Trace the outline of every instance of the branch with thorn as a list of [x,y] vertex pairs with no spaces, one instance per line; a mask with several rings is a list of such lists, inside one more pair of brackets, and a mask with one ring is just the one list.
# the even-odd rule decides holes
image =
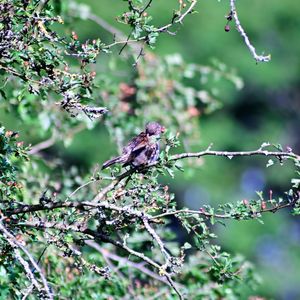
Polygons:
[[230,18],[230,19],[233,18],[235,22],[236,28],[237,30],[243,38],[245,43],[252,55],[256,62],[269,62],[271,59],[271,55],[258,55],[255,48],[251,43],[248,37],[248,36],[243,28],[239,19],[238,16],[235,3],[236,0],[230,0],[230,13],[228,17],[227,15],[227,19]]
[[[51,300],[53,299],[53,295],[50,289],[47,281],[40,268],[30,253],[4,225],[2,222],[3,217],[0,222],[0,233],[6,240],[13,249],[15,254],[16,258],[23,267],[27,276],[31,283],[31,285],[28,289],[27,293],[32,291],[34,287],[45,296],[42,298]],[[31,264],[34,268],[34,270],[38,273],[44,287],[41,286],[36,277],[31,269],[30,265],[22,256],[20,250],[25,253]]]

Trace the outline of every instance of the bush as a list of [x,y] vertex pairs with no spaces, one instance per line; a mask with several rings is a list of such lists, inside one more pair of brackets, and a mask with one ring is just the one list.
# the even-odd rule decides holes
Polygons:
[[[244,283],[254,288],[258,281],[251,264],[239,256],[229,254],[219,246],[213,228],[216,223],[224,224],[225,220],[261,220],[262,214],[290,207],[293,214],[299,214],[299,156],[289,148],[264,143],[253,151],[216,151],[210,146],[199,152],[188,150],[200,147],[199,116],[211,114],[222,106],[218,97],[228,82],[239,90],[243,85],[242,80],[229,68],[216,60],[209,66],[184,62],[179,53],[162,57],[152,53],[157,39],[173,32],[194,11],[197,1],[179,1],[179,7],[172,11],[169,23],[156,26],[149,12],[152,1],[126,1],[128,9],[116,19],[130,28],[128,37],[92,13],[87,6],[73,2],[13,0],[1,2],[0,65],[2,76],[1,105],[7,114],[22,121],[24,131],[29,130],[32,140],[44,140],[32,146],[27,146],[20,140],[19,133],[1,126],[0,131],[0,195],[1,199],[0,244],[1,257],[0,274],[1,298],[82,299],[130,299],[138,297],[172,299],[239,299]],[[195,210],[179,206],[166,180],[181,171],[191,176],[197,167],[196,163],[204,156],[223,157],[234,163],[234,157],[264,156],[268,167],[290,161],[298,177],[292,178],[290,189],[277,199],[271,194],[257,193],[257,199],[221,204],[216,208],[207,205]],[[97,165],[88,170],[81,169],[45,150],[62,141],[67,148],[79,133],[103,123],[119,153],[130,137],[139,133],[146,123],[154,120],[168,128],[161,138],[162,149],[158,159],[139,167],[115,165],[104,171]],[[114,38],[110,44],[98,39],[82,42],[75,31],[69,29],[79,20],[91,20],[113,34]],[[234,21],[256,62],[270,61],[270,56],[257,55],[237,17],[234,1],[232,1],[225,30],[230,30],[229,24]],[[108,141],[103,135],[99,140],[99,148],[92,151],[105,151]]]

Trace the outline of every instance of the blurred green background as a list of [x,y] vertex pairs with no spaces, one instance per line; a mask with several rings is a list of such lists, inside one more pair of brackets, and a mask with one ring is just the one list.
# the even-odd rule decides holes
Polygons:
[[[180,53],[186,61],[203,65],[210,64],[213,59],[217,59],[230,67],[234,67],[246,85],[238,92],[229,87],[224,90],[222,109],[210,115],[199,117],[202,150],[214,142],[214,149],[223,150],[248,150],[257,149],[263,142],[280,143],[283,147],[290,146],[295,152],[300,153],[300,55],[299,35],[300,31],[300,6],[297,0],[282,0],[263,1],[257,0],[237,1],[238,14],[244,28],[259,53],[272,54],[272,62],[256,64],[232,23],[230,32],[223,31],[226,23],[225,15],[229,13],[229,1],[206,0],[198,2],[197,13],[185,19],[183,26],[176,28],[177,32],[176,36],[166,34],[160,37],[154,52],[161,55]],[[283,212],[263,216],[264,225],[255,221],[227,222],[225,227],[220,225],[216,226],[217,233],[224,248],[232,253],[240,253],[256,265],[258,274],[262,277],[262,283],[256,293],[269,299],[300,299],[300,221]],[[267,160],[263,158],[249,158],[228,160],[221,158],[205,158],[200,167],[188,179],[178,172],[174,179],[168,180],[180,204],[196,209],[205,204],[215,204],[255,198],[255,191],[264,191],[267,195],[271,189],[275,197],[282,196],[282,192],[288,189],[294,171],[288,165],[265,168]],[[98,140],[103,139],[108,140],[108,135],[100,121],[98,126],[92,131],[84,131],[75,137],[71,145],[66,148],[61,144],[49,150],[70,163],[86,169],[97,163],[101,163],[117,152],[112,142],[100,151],[94,151],[99,147]],[[90,5],[94,14],[99,16],[114,26],[128,34],[128,28],[115,22],[115,17],[127,9],[126,2],[106,0],[95,1],[87,0],[78,2]],[[81,40],[91,39],[100,37],[107,41],[113,40],[111,35],[102,30],[91,21],[80,21],[73,25]],[[175,7],[178,1],[154,1],[149,11],[153,13],[156,25],[169,23],[171,16],[170,7]],[[2,114],[1,119],[5,126],[11,129],[19,129],[23,124]],[[37,139],[28,129],[28,136],[23,138],[28,142],[37,143]],[[102,63],[106,61],[106,57],[101,57]],[[245,286],[245,298],[248,292]]]

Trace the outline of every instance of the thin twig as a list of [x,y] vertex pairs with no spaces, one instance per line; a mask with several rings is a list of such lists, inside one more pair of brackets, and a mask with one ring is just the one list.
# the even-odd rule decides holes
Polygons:
[[282,158],[286,158],[287,157],[295,159],[300,160],[300,156],[292,152],[271,151],[259,149],[258,150],[250,151],[232,151],[234,152],[226,151],[217,151],[207,150],[198,152],[190,153],[184,153],[172,155],[169,159],[169,161],[174,161],[186,158],[191,158],[193,157],[198,158],[204,156],[219,156],[226,157],[230,159],[234,157],[253,156],[270,156]]
[[103,248],[98,244],[92,240],[86,240],[85,243],[96,250],[100,252],[104,257],[108,257],[110,259],[117,262],[119,266],[124,264],[125,265],[132,267],[149,276],[156,280],[160,281],[166,284],[170,284],[169,283],[165,278],[150,270],[144,266],[144,263],[136,263],[131,261],[127,258],[121,257]]
[[[8,230],[0,221],[0,230],[8,242],[14,250],[16,258],[17,258],[24,268],[27,275],[27,276],[34,285],[39,291],[44,290],[47,296],[47,299],[53,299],[53,295],[49,287],[46,279],[42,273],[41,269],[40,268],[31,255],[27,250]],[[39,284],[35,278],[33,271],[30,270],[30,267],[27,261],[23,259],[20,253],[19,249],[21,249],[26,255],[35,269],[38,273],[43,283],[44,288],[42,290]]]
[[98,202],[101,200],[111,191],[124,179],[131,176],[134,173],[138,170],[133,168],[127,171],[126,171],[120,175],[107,186],[100,191],[93,200],[93,202]]
[[23,294],[22,300],[26,300],[27,298],[32,292],[34,288],[34,284],[32,283],[26,290],[24,296]]
[[57,140],[56,139],[53,135],[52,137],[33,146],[31,148],[28,152],[28,154],[32,155],[36,154],[42,150],[46,149],[54,145]]
[[183,209],[179,209],[181,210],[168,211],[159,215],[151,216],[150,220],[159,219],[166,217],[173,216],[175,216],[183,214],[187,214],[191,215],[194,214],[203,216],[208,217],[212,217],[223,219],[227,219],[231,217],[231,215],[229,214],[223,214],[225,215],[219,214],[213,214],[206,212],[202,210],[195,210]]
[[[166,262],[164,266],[164,269],[166,269],[169,265],[170,261],[170,257],[171,258],[169,254],[166,250],[163,243],[158,235],[155,231],[150,225],[148,219],[149,218],[143,217],[143,222],[146,229],[153,238],[158,244],[162,253],[165,257],[166,258]],[[182,295],[176,286],[172,279],[170,274],[161,269],[160,272],[164,275],[171,286],[178,295],[180,299],[184,299]]]
[[92,183],[96,182],[98,180],[93,179],[91,180],[90,180],[87,182],[81,185],[77,188],[71,193],[69,195],[66,200],[68,200],[72,198],[78,191],[87,186],[91,184]]
[[175,291],[178,296],[180,300],[184,300],[184,297],[183,296],[176,286],[174,282],[169,274],[165,274],[165,276],[172,287],[174,291]]
[[14,75],[20,78],[25,81],[29,81],[37,84],[39,85],[43,84],[41,82],[30,78],[25,75],[18,72],[14,69],[0,64],[0,69],[2,69],[8,72],[9,73]]
[[151,5],[153,1],[154,0],[149,0],[149,1],[145,6],[140,12],[140,15],[142,15]]
[[138,61],[141,60],[139,59],[145,55],[144,50],[144,46],[142,46],[138,55],[136,59],[135,60],[134,65],[133,63],[133,67],[136,67],[138,65]]
[[143,223],[145,227],[148,232],[157,243],[158,244],[162,254],[165,256],[166,260],[166,265],[168,265],[170,260],[170,256],[168,252],[166,250],[164,244],[157,233],[156,232],[150,225],[149,222],[149,217],[144,216],[143,219]]
[[236,26],[237,30],[243,38],[246,45],[250,51],[253,57],[256,61],[257,62],[268,62],[271,60],[271,56],[270,54],[265,56],[263,55],[258,55],[255,48],[251,43],[239,20],[235,4],[235,0],[230,0],[231,14],[233,16]]
[[192,12],[194,7],[197,3],[197,0],[193,0],[190,5],[188,9],[185,11],[186,12],[182,14],[177,21],[174,22],[176,23],[182,23],[183,19],[190,13]]
[[27,221],[17,224],[19,226],[31,227],[45,229],[47,228],[52,229],[57,229],[61,231],[73,231],[82,233],[90,236],[97,240],[110,243],[119,248],[124,250],[130,254],[139,258],[153,267],[159,270],[159,271],[163,277],[164,275],[171,286],[181,299],[183,299],[183,297],[177,288],[169,273],[165,271],[164,267],[159,264],[147,256],[143,253],[134,250],[130,248],[123,242],[117,241],[108,236],[103,234],[81,226],[77,224],[70,225],[61,223],[37,220],[35,221]]
[[[198,0],[193,0],[188,8],[183,14],[179,16],[179,18],[163,26],[157,28],[152,31],[153,32],[163,33],[164,32],[170,33],[168,29],[178,23],[182,24],[183,20],[188,14],[192,12]],[[135,43],[137,42],[146,41],[148,38],[148,34],[147,34],[136,39],[130,39],[131,35],[131,32],[127,37],[125,40],[123,35],[121,41],[116,41],[112,43],[105,46],[103,47],[108,49],[113,47],[114,46],[119,44],[123,44],[123,46],[120,51],[121,53],[127,44]]]

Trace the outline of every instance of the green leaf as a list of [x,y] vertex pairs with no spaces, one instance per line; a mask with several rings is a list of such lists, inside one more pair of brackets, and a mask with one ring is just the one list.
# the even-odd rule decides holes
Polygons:
[[186,242],[185,242],[183,246],[184,249],[191,249],[192,247],[192,245],[190,243]]

